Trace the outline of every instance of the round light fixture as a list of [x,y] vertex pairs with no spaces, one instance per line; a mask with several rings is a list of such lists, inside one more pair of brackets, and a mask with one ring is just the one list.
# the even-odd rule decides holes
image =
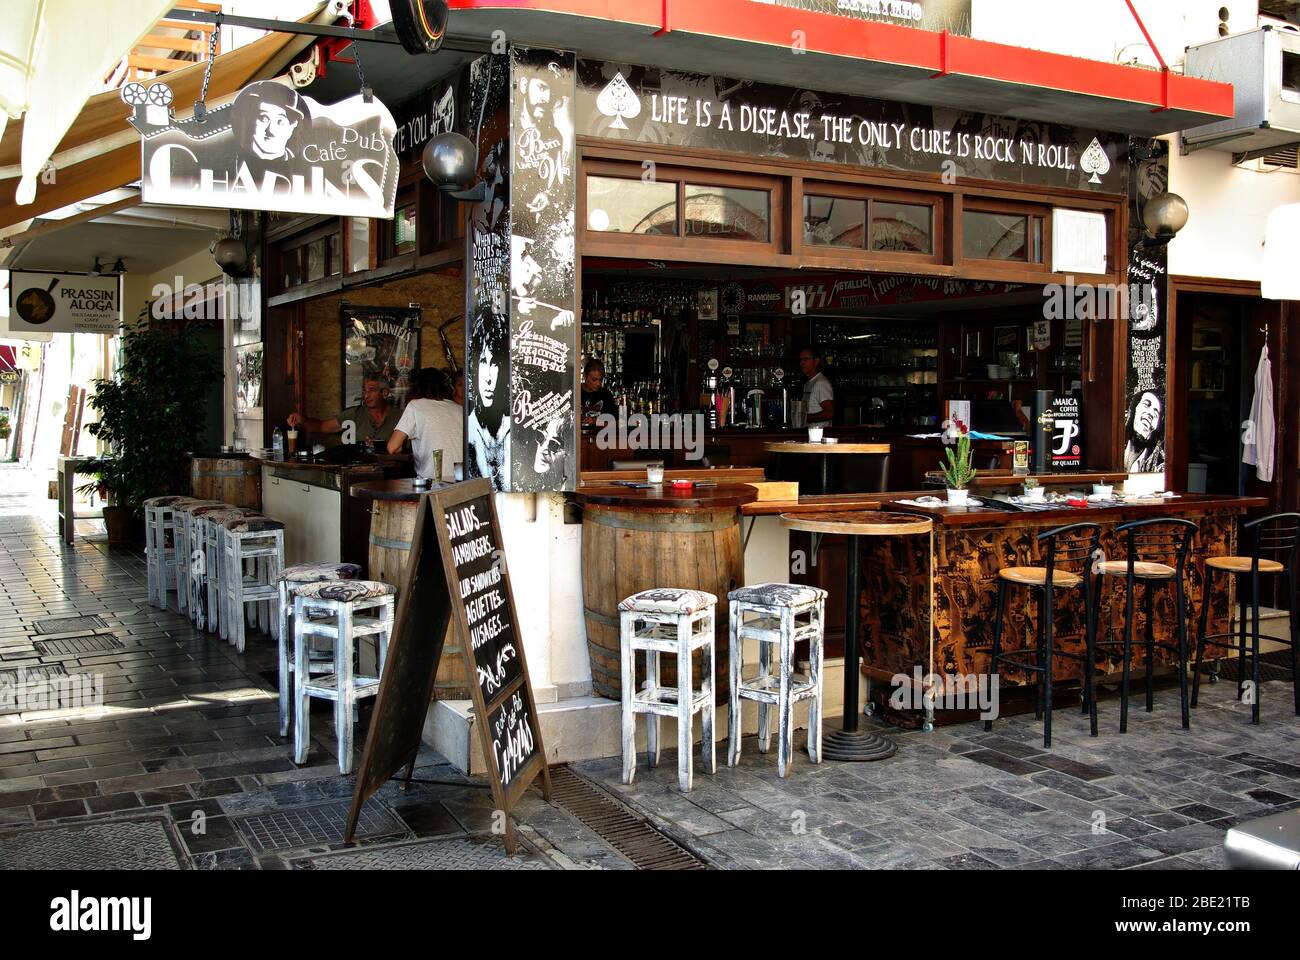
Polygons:
[[427,142],[422,152],[422,165],[427,177],[441,190],[451,192],[467,190],[473,186],[477,178],[478,152],[472,141],[459,133],[447,132],[432,138]]
[[1142,213],[1143,223],[1149,235],[1157,241],[1170,241],[1186,224],[1189,217],[1189,209],[1185,200],[1179,195],[1166,192],[1151,199],[1144,205]]
[[226,275],[241,276],[247,267],[248,255],[244,243],[239,239],[228,236],[215,242],[211,249],[212,257]]

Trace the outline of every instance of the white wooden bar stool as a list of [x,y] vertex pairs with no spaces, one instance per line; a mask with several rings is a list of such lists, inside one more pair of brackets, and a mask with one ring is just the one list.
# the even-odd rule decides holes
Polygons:
[[[256,510],[223,504],[220,509],[201,514],[198,521],[206,557],[207,585],[207,631],[218,634],[221,638],[233,643],[230,597],[224,586],[227,573],[227,524],[234,519],[257,518],[265,516]],[[250,573],[248,567],[260,562],[260,558],[246,565],[241,559],[239,566],[241,575]],[[249,621],[256,626],[259,607],[250,612]]]
[[193,522],[193,510],[199,507],[210,506],[218,506],[218,502],[189,498],[173,506],[174,528],[173,534],[175,546],[174,568],[177,587],[177,609],[190,617],[192,588],[191,579],[194,574],[191,540],[191,530]]
[[[827,591],[811,586],[781,583],[768,583],[741,588],[730,593],[730,692],[728,726],[729,737],[728,766],[735,766],[740,760],[742,739],[741,702],[747,699],[758,703],[760,753],[768,753],[770,742],[769,708],[775,705],[778,710],[778,776],[785,778],[792,754],[794,704],[809,699],[808,754],[814,764],[821,762],[821,725],[824,604]],[[752,679],[743,680],[744,644],[748,639],[758,642],[759,673]],[[810,663],[807,677],[794,674],[795,645],[804,639],[810,642]],[[774,653],[777,659],[775,676],[772,669]]]
[[[692,747],[694,714],[701,713],[702,739],[701,751],[706,773],[716,772],[714,683],[715,656],[714,627],[716,596],[705,592],[671,587],[638,592],[620,602],[623,769],[623,783],[632,783],[636,770],[635,715],[647,714],[647,744],[651,768],[659,763],[659,717],[668,715],[677,719],[679,787],[684,792],[691,790],[693,769]],[[675,688],[659,686],[659,657],[661,652],[676,655],[677,683]],[[692,678],[692,652],[706,647],[700,689],[694,689]],[[636,690],[635,655],[643,650],[646,656],[646,684],[643,690]]]
[[[278,576],[283,566],[283,546],[284,524],[274,519],[245,512],[242,516],[236,516],[226,519],[217,535],[224,541],[221,591],[224,596],[225,638],[242,654],[245,648],[245,605],[256,604],[258,626],[264,633],[272,633],[272,623],[279,615],[273,609],[279,602]],[[245,563],[254,560],[252,576],[245,576]]]
[[[294,604],[291,590],[298,585],[330,581],[353,581],[360,577],[361,569],[358,564],[325,562],[300,564],[284,568],[277,577],[279,607],[275,630],[278,647],[279,662],[278,677],[280,704],[280,736],[286,736],[288,732],[292,675],[296,668],[296,661],[290,651],[293,641],[290,625],[292,621]],[[309,673],[329,673],[332,669],[333,652],[328,649],[312,647],[309,651]]]
[[[395,587],[379,581],[357,580],[335,580],[294,585],[291,589],[294,599],[294,762],[300,764],[307,762],[310,740],[310,697],[333,700],[340,773],[346,775],[352,771],[354,713],[358,699],[377,695],[394,618]],[[332,673],[311,677],[309,644],[314,636],[332,640],[334,653]],[[359,637],[376,636],[378,648],[377,676],[357,675],[353,663]]]
[[176,522],[175,507],[191,498],[178,495],[168,495],[146,499],[143,504],[145,525],[147,597],[149,603],[163,609],[167,607],[167,594],[169,590],[178,590],[179,582],[176,577]]
[[219,561],[208,548],[206,517],[215,512],[232,509],[230,505],[214,501],[197,501],[182,508],[185,544],[189,557],[187,570],[188,582],[187,616],[200,629],[215,629],[215,611],[212,605],[210,588],[215,588],[216,578],[219,572]]

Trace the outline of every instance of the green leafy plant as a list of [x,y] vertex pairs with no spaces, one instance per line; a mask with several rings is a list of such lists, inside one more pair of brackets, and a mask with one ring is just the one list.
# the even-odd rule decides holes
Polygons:
[[968,430],[963,427],[957,427],[945,432],[944,443],[949,444],[949,434],[956,433],[955,437],[945,451],[945,459],[940,461],[940,467],[949,489],[965,490],[978,473],[972,465],[972,454]]
[[94,394],[89,402],[99,421],[88,426],[89,432],[108,447],[108,454],[91,459],[87,471],[96,478],[81,490],[101,489],[111,505],[129,508],[133,515],[143,515],[143,501],[155,496],[187,492],[190,472],[188,455],[198,443],[203,427],[210,384],[219,376],[218,360],[195,346],[193,341],[174,331],[142,326],[123,334],[118,375],[112,380],[96,380]]
[[0,414],[0,440],[8,439],[12,432],[12,429],[9,416],[6,414]]

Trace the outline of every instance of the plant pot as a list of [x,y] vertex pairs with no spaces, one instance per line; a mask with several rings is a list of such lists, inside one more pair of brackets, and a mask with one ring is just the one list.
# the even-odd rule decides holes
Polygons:
[[947,501],[950,505],[957,506],[964,506],[968,505],[969,489],[956,489],[948,488],[946,492],[947,496]]
[[110,546],[131,546],[144,542],[142,522],[135,516],[129,507],[106,505],[102,510]]

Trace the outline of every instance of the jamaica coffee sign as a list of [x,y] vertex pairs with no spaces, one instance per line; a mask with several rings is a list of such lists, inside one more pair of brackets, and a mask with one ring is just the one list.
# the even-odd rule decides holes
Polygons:
[[421,500],[385,669],[358,778],[347,837],[350,841],[364,800],[404,765],[410,773],[428,708],[448,623],[454,624],[460,638],[466,673],[476,678],[471,687],[475,721],[497,810],[506,812],[505,844],[513,855],[516,843],[508,814],[535,778],[541,776],[544,797],[550,798],[550,782],[535,701],[517,628],[518,620],[490,481],[480,479],[447,486]]
[[142,136],[142,198],[149,203],[392,219],[399,165],[393,142],[398,127],[388,108],[379,100],[358,95],[333,104],[322,104],[277,81],[260,81],[243,88],[229,105],[177,122],[172,109],[172,93],[165,83],[129,83],[122,88],[122,99],[134,108],[130,122]]
[[658,68],[580,59],[578,66],[577,133],[612,140],[739,153],[755,156],[996,181],[1117,194],[1124,192],[1128,139],[1118,134],[1049,123],[773,85]]

